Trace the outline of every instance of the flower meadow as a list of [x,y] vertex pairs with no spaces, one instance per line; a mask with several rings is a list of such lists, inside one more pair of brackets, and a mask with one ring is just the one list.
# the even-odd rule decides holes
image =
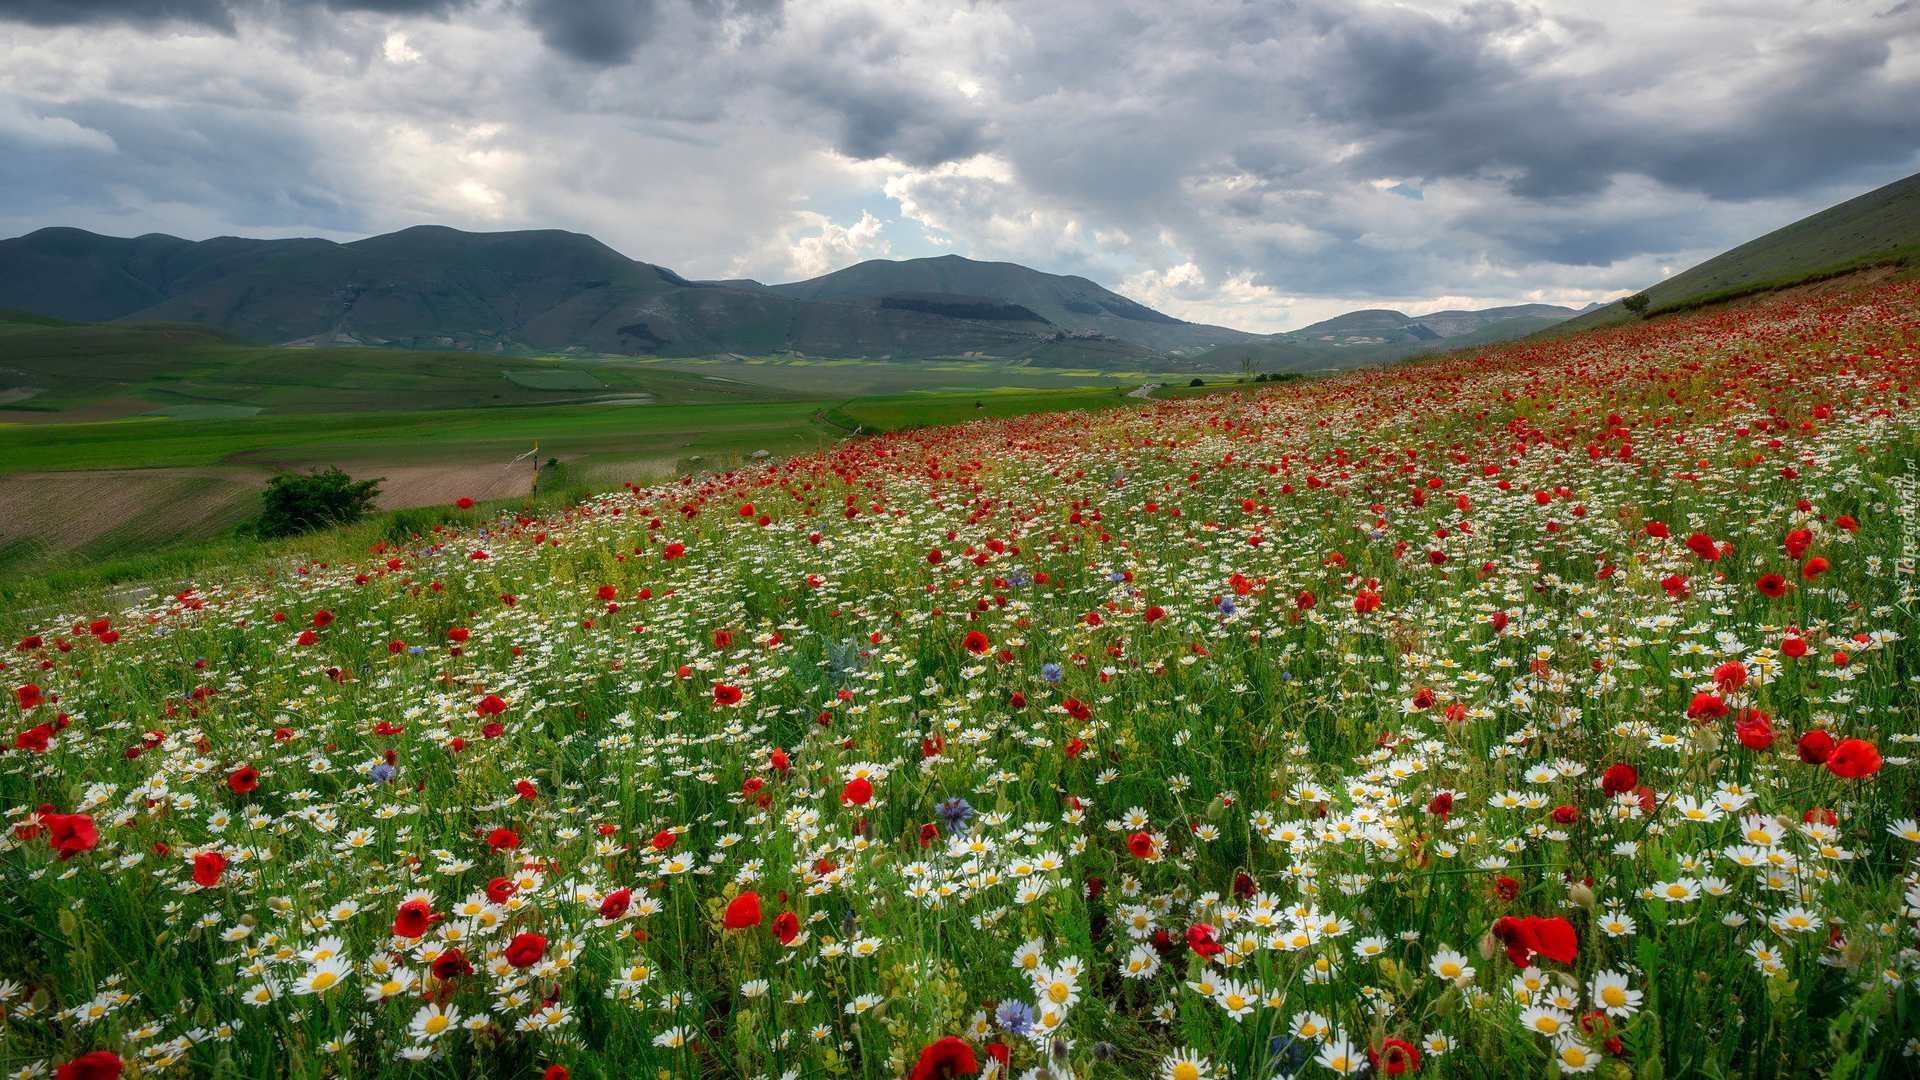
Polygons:
[[127,611],[42,614],[8,653],[0,927],[0,1061],[9,1076],[1021,1078],[1332,1076],[1866,1077],[1912,1075],[1920,1052],[1920,846],[1913,559],[1920,544],[1920,288],[1905,283],[1137,408],[992,421],[850,441],[822,454],[606,495],[539,518],[504,511],[337,562],[284,562]]

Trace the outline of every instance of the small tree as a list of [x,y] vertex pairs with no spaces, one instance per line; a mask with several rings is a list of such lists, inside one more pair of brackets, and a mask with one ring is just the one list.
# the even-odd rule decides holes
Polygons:
[[306,476],[288,473],[274,476],[262,493],[263,505],[261,513],[246,523],[246,529],[259,536],[268,538],[290,536],[357,521],[372,509],[385,477],[356,481],[336,465],[324,471],[316,469]]
[[1622,306],[1635,315],[1644,315],[1650,304],[1650,297],[1646,292],[1641,292],[1622,299]]
[[1201,387],[1205,385],[1204,380],[1195,376],[1188,385],[1191,387]]

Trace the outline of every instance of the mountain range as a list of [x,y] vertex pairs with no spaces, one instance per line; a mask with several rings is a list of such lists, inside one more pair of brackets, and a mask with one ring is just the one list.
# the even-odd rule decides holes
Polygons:
[[438,226],[420,226],[344,244],[322,239],[264,240],[226,237],[196,242],[157,233],[124,239],[58,226],[0,242],[0,306],[84,322],[186,322],[210,325],[271,345],[358,346],[596,357],[799,356],[901,359],[932,357],[1016,358],[1050,367],[1233,370],[1249,352],[1274,369],[1347,366],[1407,350],[1513,337],[1574,314],[1571,309],[1537,305],[1411,317],[1392,311],[1359,311],[1284,335],[1265,335],[1178,320],[1083,278],[958,257],[870,261],[806,281],[769,285],[750,280],[694,281],[664,267],[628,258],[589,236],[561,231],[470,233]]

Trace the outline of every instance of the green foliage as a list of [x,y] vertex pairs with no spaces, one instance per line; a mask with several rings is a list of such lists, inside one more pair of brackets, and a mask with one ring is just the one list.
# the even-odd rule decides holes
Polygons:
[[1652,300],[1647,293],[1642,292],[1624,298],[1621,302],[1625,309],[1635,314],[1645,314]]
[[1187,384],[1191,387],[1200,387],[1206,385],[1203,379],[1196,377]]
[[353,523],[371,511],[385,477],[357,481],[336,466],[323,470],[314,469],[309,475],[281,474],[272,478],[262,493],[263,508],[260,514],[245,524],[246,531],[264,537],[292,536],[334,526]]

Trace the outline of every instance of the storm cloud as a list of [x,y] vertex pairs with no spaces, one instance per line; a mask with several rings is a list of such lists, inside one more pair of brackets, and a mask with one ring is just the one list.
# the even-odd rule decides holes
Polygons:
[[592,233],[631,255],[696,275],[782,279],[865,257],[957,253],[1086,275],[1183,317],[1271,331],[1351,308],[1608,299],[1839,200],[1920,169],[1920,6],[1821,0],[1789,7],[1602,3],[1383,3],[1100,0],[0,0],[0,234],[62,223],[121,233],[359,236],[428,221],[475,229],[557,227]]

